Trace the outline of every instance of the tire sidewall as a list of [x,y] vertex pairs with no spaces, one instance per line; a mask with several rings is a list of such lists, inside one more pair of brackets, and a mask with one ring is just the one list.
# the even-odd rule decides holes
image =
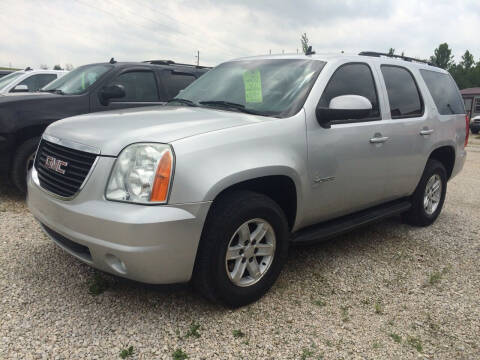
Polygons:
[[[446,195],[447,185],[447,180],[446,171],[443,165],[437,161],[431,161],[428,165],[422,179],[416,195],[416,204],[418,213],[421,217],[422,222],[427,223],[433,223],[439,215],[443,207]],[[430,178],[435,174],[439,175],[442,183],[441,195],[439,203],[436,210],[432,214],[428,214],[423,206],[426,187]]]
[[30,156],[36,152],[40,138],[33,138],[28,140],[21,144],[14,156],[13,161],[11,179],[14,184],[21,192],[26,193],[26,178],[27,176],[26,163]]
[[[288,250],[288,229],[285,219],[281,210],[270,206],[257,205],[249,206],[240,209],[237,215],[224,223],[221,230],[217,229],[215,236],[215,246],[218,250],[212,260],[212,273],[215,278],[214,282],[217,294],[226,303],[233,306],[254,301],[260,297],[272,286],[279,274],[283,266],[287,256]],[[276,240],[276,247],[273,261],[266,273],[258,282],[250,286],[244,287],[236,286],[228,277],[225,266],[225,258],[227,249],[231,238],[238,228],[244,223],[255,218],[259,218],[265,220],[272,226]]]

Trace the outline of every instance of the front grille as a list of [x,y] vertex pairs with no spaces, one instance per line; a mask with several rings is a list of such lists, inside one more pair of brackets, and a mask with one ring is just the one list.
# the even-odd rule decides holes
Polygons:
[[85,246],[72,241],[69,239],[51,229],[42,223],[41,225],[51,238],[71,251],[88,260],[91,260],[91,254],[89,248]]
[[42,139],[38,149],[35,164],[35,169],[37,170],[39,182],[41,187],[53,193],[66,198],[71,197],[77,193],[85,180],[95,160],[97,155],[59,145]]

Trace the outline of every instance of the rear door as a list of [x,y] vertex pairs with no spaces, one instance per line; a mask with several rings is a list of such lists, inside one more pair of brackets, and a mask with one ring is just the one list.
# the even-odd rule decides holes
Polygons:
[[389,159],[388,174],[386,185],[387,200],[390,200],[407,196],[413,192],[422,174],[427,159],[432,148],[435,128],[435,109],[428,105],[423,95],[427,91],[421,78],[417,68],[403,66],[395,64],[378,64],[378,71],[381,75],[382,85],[387,95],[386,109],[390,140],[384,154]]

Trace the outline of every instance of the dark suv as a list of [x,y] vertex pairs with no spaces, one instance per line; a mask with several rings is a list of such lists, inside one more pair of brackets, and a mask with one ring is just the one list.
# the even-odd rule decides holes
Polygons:
[[[124,63],[116,62],[112,59],[109,63],[100,63],[81,66],[43,88],[41,92],[27,95],[16,94],[0,97],[0,174],[8,174],[16,187],[24,193],[26,188],[26,174],[33,161],[34,155],[41,135],[47,126],[57,120],[76,115],[94,112],[152,105],[161,105],[173,98],[183,89],[210,68],[177,63],[165,60],[157,60],[135,63]],[[112,135],[116,131],[112,127]]]

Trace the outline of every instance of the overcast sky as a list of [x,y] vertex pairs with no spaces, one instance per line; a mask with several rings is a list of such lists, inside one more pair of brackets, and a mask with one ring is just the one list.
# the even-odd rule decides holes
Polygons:
[[309,0],[246,0],[242,1],[226,0],[117,0],[0,0],[1,39],[0,44],[0,66],[20,67],[71,63],[75,66],[93,62],[108,61],[113,55],[118,61],[157,59],[169,59],[179,62],[195,63],[196,50],[200,50],[200,65],[214,65],[232,58],[259,54],[301,51],[300,34],[306,32],[316,53],[335,52],[357,53],[362,50],[387,51],[391,47],[409,56],[427,58],[441,42],[448,42],[458,61],[466,49],[470,49],[477,61],[480,54],[480,43],[476,35],[480,20],[480,0]]

